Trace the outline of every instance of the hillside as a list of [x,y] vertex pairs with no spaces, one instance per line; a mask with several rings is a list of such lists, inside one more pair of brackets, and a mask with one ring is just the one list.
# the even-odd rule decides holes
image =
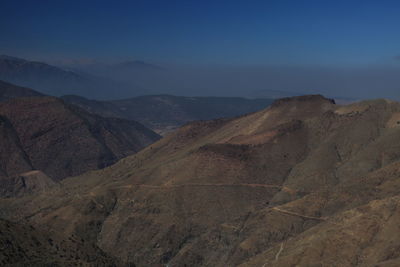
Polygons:
[[0,219],[0,245],[2,249],[0,255],[0,264],[3,266],[80,266],[78,265],[116,266],[117,260],[107,255],[98,248],[92,244],[85,243],[84,241],[76,237],[71,237],[65,240],[59,235],[55,233],[49,233],[29,225],[18,224]]
[[94,242],[104,251],[121,260],[140,266],[397,266],[400,262],[400,238],[398,234],[400,197],[400,146],[400,104],[382,99],[340,106],[321,96],[303,96],[278,100],[267,109],[236,118],[191,123],[136,154],[128,157],[103,170],[85,173],[79,176],[63,180],[60,186],[36,196],[0,200],[1,217],[11,221],[24,221],[35,226],[40,225],[61,233],[66,237],[77,236],[88,242]]
[[62,97],[65,101],[78,106],[90,112],[102,115],[108,117],[117,117],[139,121],[153,130],[163,135],[191,121],[202,120],[208,120],[226,117],[233,117],[257,111],[266,108],[274,101],[270,99],[252,99],[229,97],[188,97],[165,95],[155,95],[153,96],[143,96],[120,100],[112,101],[96,101],[77,96],[66,96]]
[[38,92],[31,89],[14,85],[0,80],[0,102],[2,102],[15,98],[22,97],[43,96],[42,94]]
[[0,176],[11,177],[32,170],[40,170],[55,180],[60,180],[68,176],[74,176],[90,170],[102,168],[111,164],[122,158],[132,154],[140,150],[144,147],[159,139],[158,135],[137,122],[121,119],[103,118],[96,115],[90,114],[59,99],[51,97],[31,97],[27,98],[17,98],[0,104],[0,141],[2,145],[0,151]]

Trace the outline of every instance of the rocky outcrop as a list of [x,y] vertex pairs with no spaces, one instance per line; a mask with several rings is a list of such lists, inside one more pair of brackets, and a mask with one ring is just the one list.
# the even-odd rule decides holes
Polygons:
[[32,171],[26,172],[15,176],[0,178],[0,195],[4,197],[19,197],[31,194],[47,192],[46,191],[57,184],[50,178],[42,172],[37,170]]

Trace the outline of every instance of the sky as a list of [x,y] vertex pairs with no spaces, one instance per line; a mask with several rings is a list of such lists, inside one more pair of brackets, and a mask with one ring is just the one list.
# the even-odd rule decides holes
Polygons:
[[128,58],[159,62],[173,62],[189,64],[327,64],[360,64],[393,63],[400,54],[400,1],[309,1],[305,0],[251,1],[189,1],[155,1],[151,0],[141,1],[87,1],[2,0],[0,20],[0,48],[4,53],[36,58],[89,58],[112,59]]
[[38,60],[57,61],[84,60],[116,61],[134,59],[159,64],[172,64],[198,66],[227,66],[231,67],[256,66],[269,66],[306,68],[320,66],[324,68],[340,69],[367,68],[396,68],[400,66],[400,1],[370,0],[357,1],[269,0],[226,1],[222,0],[182,1],[167,0],[159,1],[150,0],[142,1],[117,1],[89,0],[83,1],[1,0],[0,21],[0,54],[4,54]]

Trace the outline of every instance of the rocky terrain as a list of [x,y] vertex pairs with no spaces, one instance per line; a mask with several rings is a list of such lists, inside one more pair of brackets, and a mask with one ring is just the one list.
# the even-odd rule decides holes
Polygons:
[[0,258],[0,264],[3,266],[113,266],[122,265],[118,260],[107,255],[98,248],[92,244],[85,243],[82,239],[73,236],[65,239],[61,236],[54,232],[50,233],[36,228],[32,226],[22,225],[4,220],[0,220],[0,245],[1,249]]
[[235,97],[191,97],[164,95],[142,96],[119,100],[109,101],[100,101],[92,100],[77,96],[70,95],[61,97],[67,102],[78,106],[92,113],[107,117],[116,117],[134,120],[141,123],[160,134],[164,135],[191,121],[216,119],[226,117],[233,117],[249,113],[258,111],[265,108],[274,101],[270,99],[250,99]]
[[[134,153],[146,146],[159,139],[159,136],[139,123],[122,119],[103,118],[89,113],[69,104],[65,104],[62,100],[52,97],[27,97],[13,99],[0,104],[0,171],[2,190],[8,192],[11,185],[21,184],[21,179],[20,174],[33,170],[40,170],[44,174],[33,176],[42,183],[47,184],[47,176],[56,181],[60,180],[66,177],[81,174],[87,171],[101,168],[113,164],[118,160]],[[23,190],[32,191],[28,187]],[[18,188],[17,193],[22,189]],[[26,183],[22,184],[29,187]]]
[[42,193],[48,190],[54,186],[57,186],[56,182],[41,171],[37,170],[33,170],[4,178],[4,176],[1,180],[0,196],[5,197],[18,197],[23,196],[29,194],[33,194]]
[[57,186],[38,194],[15,199],[8,198],[0,200],[0,215],[4,220],[40,227],[47,232],[53,231],[67,239],[77,237],[97,247],[121,262],[116,264],[134,264],[138,266],[400,266],[399,210],[400,204],[400,103],[383,100],[366,101],[345,106],[335,105],[334,101],[316,95],[282,99],[261,111],[232,119],[224,119],[191,123],[134,155],[125,158],[108,168],[65,179]]

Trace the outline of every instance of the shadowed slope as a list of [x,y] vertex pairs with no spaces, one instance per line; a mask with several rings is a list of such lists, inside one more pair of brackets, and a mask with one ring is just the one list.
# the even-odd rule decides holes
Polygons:
[[[121,119],[107,119],[90,114],[73,106],[66,104],[60,100],[52,97],[33,97],[15,99],[0,104],[0,113],[3,118],[3,136],[1,140],[6,144],[2,148],[4,158],[0,164],[5,166],[1,169],[10,169],[13,173],[5,172],[9,176],[33,169],[41,170],[54,179],[62,179],[68,176],[76,175],[86,171],[105,167],[128,155],[133,154],[160,137],[155,133],[138,123]],[[9,156],[16,157],[20,155],[21,160],[13,160]],[[23,164],[27,166],[15,166],[15,164]]]
[[117,260],[107,255],[98,248],[76,237],[70,237],[66,239],[55,233],[49,233],[31,226],[18,224],[0,219],[0,245],[2,249],[0,255],[0,264],[3,266],[94,266],[116,266]]

